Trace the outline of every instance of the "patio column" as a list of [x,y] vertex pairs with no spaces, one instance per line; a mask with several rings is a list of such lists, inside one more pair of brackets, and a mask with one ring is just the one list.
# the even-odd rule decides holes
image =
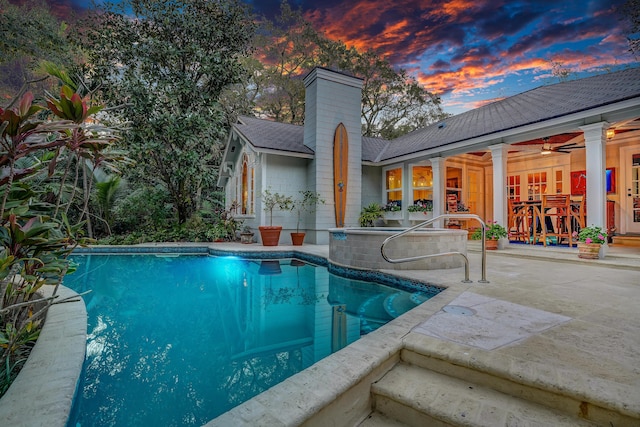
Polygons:
[[[445,213],[444,204],[445,192],[446,174],[445,159],[442,157],[435,157],[430,159],[433,176],[433,183],[432,187],[433,191],[433,214],[434,218]],[[443,225],[442,221],[436,221],[433,225],[436,227],[442,227]]]
[[588,225],[595,225],[606,229],[606,129],[610,126],[606,121],[588,125],[580,127],[584,134],[586,153],[586,190],[587,210],[586,212]]
[[508,145],[501,143],[487,147],[491,150],[492,157],[493,175],[493,216],[492,220],[508,229],[507,196],[506,186],[507,168]]

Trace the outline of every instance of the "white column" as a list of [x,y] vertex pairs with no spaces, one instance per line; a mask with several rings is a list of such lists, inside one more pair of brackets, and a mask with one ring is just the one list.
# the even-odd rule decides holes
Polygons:
[[[446,191],[445,185],[446,181],[446,172],[445,159],[441,157],[430,158],[433,176],[433,183],[432,187],[433,191],[433,214],[434,218],[447,212],[444,203]],[[434,221],[434,227],[442,227],[443,225],[442,221]]]
[[606,229],[606,129],[610,126],[606,121],[593,124],[587,125],[581,127],[584,133],[586,152],[586,175],[587,225],[595,225]]
[[493,216],[492,220],[498,223],[506,228],[508,224],[507,201],[507,193],[506,189],[507,177],[507,168],[508,144],[496,144],[489,147],[492,155],[493,177]]

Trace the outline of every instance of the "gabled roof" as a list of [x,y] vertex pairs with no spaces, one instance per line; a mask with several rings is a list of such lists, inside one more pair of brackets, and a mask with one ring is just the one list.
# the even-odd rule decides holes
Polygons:
[[636,67],[620,71],[536,88],[451,117],[422,129],[417,130],[393,140],[378,161],[382,161],[479,137],[502,131],[516,128],[557,118],[634,98],[640,97],[640,68]]
[[385,148],[389,143],[387,139],[379,138],[368,137],[362,136],[362,161],[367,162],[375,162]]
[[294,153],[314,154],[313,150],[303,144],[304,140],[304,130],[303,126],[282,123],[245,116],[240,116],[237,123],[234,127],[251,145],[258,149],[265,149],[283,151]]
[[[582,112],[586,112],[631,99],[638,98],[636,109],[640,110],[640,67],[539,87],[446,119],[441,122],[414,131],[391,141],[378,138],[362,137],[362,162],[383,162],[425,151],[432,150],[473,139]],[[233,126],[250,144],[259,149],[274,150],[291,153],[314,154],[313,150],[304,145],[304,126],[282,123],[245,116],[240,116],[239,123]],[[607,119],[603,115],[600,120]]]

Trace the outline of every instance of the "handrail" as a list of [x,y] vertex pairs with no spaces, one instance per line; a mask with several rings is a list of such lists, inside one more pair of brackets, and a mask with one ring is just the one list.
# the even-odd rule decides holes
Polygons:
[[475,219],[481,224],[482,232],[481,240],[482,242],[482,276],[478,283],[490,283],[486,279],[486,245],[485,241],[486,229],[486,225],[482,219],[477,215],[473,214],[443,214],[411,227],[395,234],[385,239],[381,246],[381,252],[382,256],[387,262],[394,263],[399,263],[435,257],[458,255],[464,258],[465,264],[465,278],[464,283],[472,283],[469,279],[469,262],[467,256],[460,252],[449,252],[396,259],[392,259],[387,256],[384,251],[385,247],[388,242],[415,230],[426,226],[441,219],[449,219],[453,218],[460,219]]

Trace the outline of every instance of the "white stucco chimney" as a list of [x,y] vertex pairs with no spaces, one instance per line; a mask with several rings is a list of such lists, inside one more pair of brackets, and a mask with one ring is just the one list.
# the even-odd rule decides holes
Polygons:
[[327,244],[329,235],[326,230],[336,226],[335,217],[333,164],[333,144],[335,130],[341,122],[346,127],[349,143],[348,164],[347,199],[345,219],[345,226],[357,226],[361,207],[362,140],[361,131],[361,102],[362,80],[348,75],[322,68],[315,68],[304,79],[306,91],[305,98],[304,144],[315,151],[315,156],[309,168],[309,189],[319,192],[326,203],[319,206],[307,232],[307,237],[310,243]]

